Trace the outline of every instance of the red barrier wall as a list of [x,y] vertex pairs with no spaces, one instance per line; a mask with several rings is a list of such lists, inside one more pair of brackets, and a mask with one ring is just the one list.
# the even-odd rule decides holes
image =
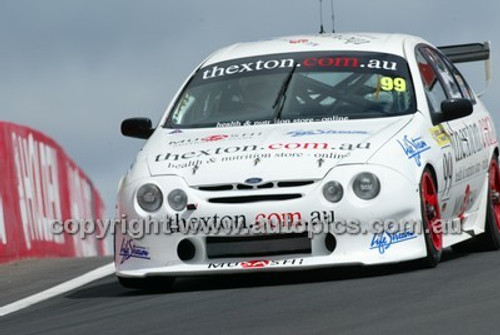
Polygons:
[[89,219],[104,218],[104,205],[97,191],[82,170],[67,156],[62,148],[50,138],[33,129],[0,121],[0,263],[28,257],[44,257],[65,256],[70,257],[104,255],[104,242],[90,236],[83,240],[75,235],[53,234],[50,226],[53,219]]

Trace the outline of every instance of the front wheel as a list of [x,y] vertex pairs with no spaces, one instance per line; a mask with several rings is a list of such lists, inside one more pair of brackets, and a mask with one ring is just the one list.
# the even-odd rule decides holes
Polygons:
[[420,184],[421,205],[422,219],[427,255],[422,261],[423,266],[431,268],[436,267],[440,261],[442,256],[442,249],[443,239],[441,227],[441,217],[437,194],[437,190],[434,179],[430,170],[426,168],[423,173]]

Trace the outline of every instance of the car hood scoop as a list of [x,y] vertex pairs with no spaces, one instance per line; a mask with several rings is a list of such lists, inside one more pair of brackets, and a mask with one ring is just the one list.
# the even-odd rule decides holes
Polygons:
[[322,179],[330,169],[339,164],[366,163],[373,154],[411,120],[412,115],[380,119],[372,119],[319,123],[271,124],[260,126],[200,129],[161,129],[155,132],[144,148],[148,161],[149,170],[152,176],[169,175],[179,175],[191,186],[246,183],[250,184],[285,181]]

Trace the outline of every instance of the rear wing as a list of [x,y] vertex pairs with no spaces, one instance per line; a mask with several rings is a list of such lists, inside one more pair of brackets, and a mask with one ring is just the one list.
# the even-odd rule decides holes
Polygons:
[[485,42],[483,43],[474,43],[470,44],[454,45],[438,47],[438,49],[442,52],[454,63],[461,63],[479,61],[485,61],[490,59],[490,42]]
[[439,50],[451,60],[454,64],[471,62],[480,61],[485,61],[486,81],[486,89],[477,96],[482,96],[485,92],[489,85],[492,78],[491,51],[490,42],[485,42],[483,43],[475,43],[458,45],[454,45],[438,47]]

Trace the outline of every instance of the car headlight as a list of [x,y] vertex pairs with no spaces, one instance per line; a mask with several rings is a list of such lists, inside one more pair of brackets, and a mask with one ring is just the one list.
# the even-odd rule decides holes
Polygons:
[[378,178],[373,174],[368,172],[364,172],[357,175],[353,183],[353,190],[356,195],[360,198],[365,200],[369,200],[375,198],[379,194],[380,190],[380,182]]
[[328,181],[323,187],[323,194],[326,200],[333,203],[337,203],[338,202],[342,199],[343,195],[343,188],[341,184],[339,182],[335,181]]
[[163,195],[159,187],[153,184],[144,184],[138,189],[137,196],[137,201],[142,209],[148,212],[153,212],[158,210],[162,206],[163,202]]
[[188,199],[186,194],[183,190],[179,189],[175,189],[169,193],[168,198],[168,202],[171,208],[177,211],[182,211],[185,207],[186,209]]

